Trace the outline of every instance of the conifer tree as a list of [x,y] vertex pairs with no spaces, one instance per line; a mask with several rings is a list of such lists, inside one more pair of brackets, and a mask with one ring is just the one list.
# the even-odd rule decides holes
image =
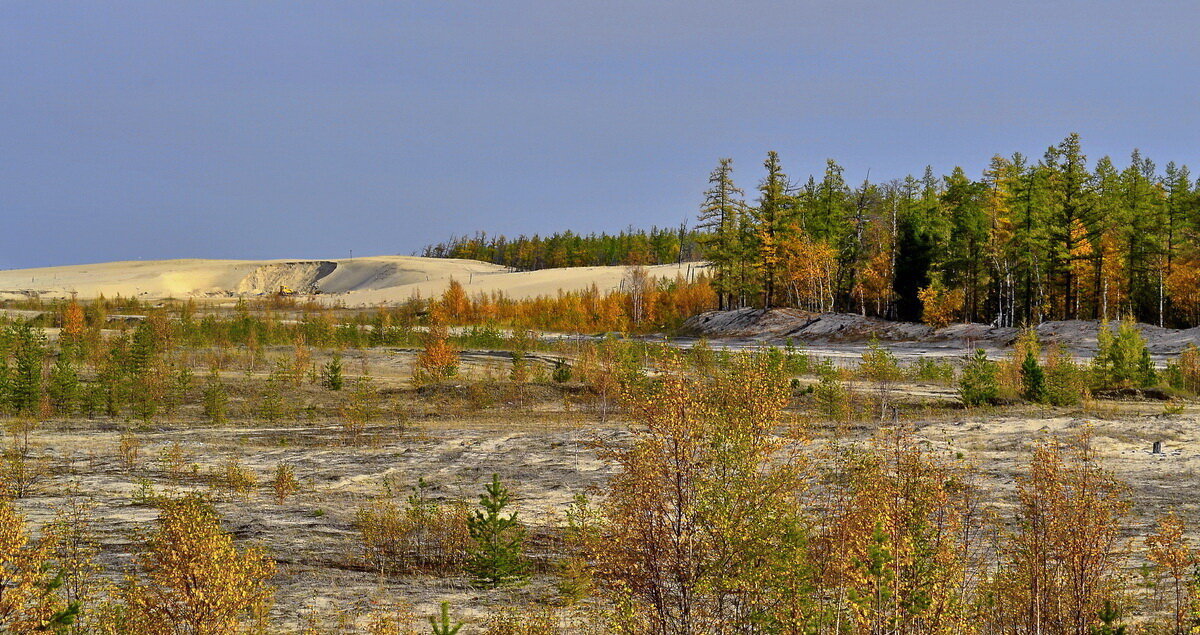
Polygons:
[[1080,258],[1078,247],[1092,221],[1091,214],[1092,198],[1087,188],[1091,177],[1086,168],[1086,158],[1081,152],[1079,134],[1071,134],[1059,144],[1047,151],[1042,167],[1046,171],[1047,185],[1047,203],[1050,210],[1047,229],[1050,247],[1048,275],[1056,282],[1057,316],[1062,319],[1075,319],[1078,315],[1076,260]]
[[338,391],[342,389],[344,382],[342,372],[342,364],[340,355],[335,354],[322,368],[321,379],[322,385],[332,391]]
[[475,584],[486,589],[523,582],[528,576],[528,564],[522,554],[524,529],[519,523],[515,512],[506,516],[502,513],[511,503],[511,494],[495,474],[478,501],[482,510],[476,510],[468,519],[468,532],[474,544],[469,550],[466,571],[474,577]]
[[431,617],[429,620],[434,635],[457,635],[464,625],[461,621],[451,619],[449,602],[443,601],[440,605],[440,614],[436,617]]
[[9,361],[11,345],[11,329],[0,329],[0,413],[8,411],[12,405],[12,391],[13,375]]
[[69,415],[74,411],[79,400],[81,387],[77,373],[69,355],[64,351],[59,354],[51,371],[49,379],[48,393],[54,408],[60,415]]
[[712,264],[715,274],[714,280],[720,309],[734,308],[741,305],[746,289],[746,256],[741,226],[746,222],[745,202],[741,199],[745,192],[735,186],[732,179],[732,159],[723,158],[709,177],[710,188],[705,194],[705,200],[700,209],[698,229],[709,231],[701,236],[700,243],[705,249],[705,256]]
[[1130,164],[1121,174],[1123,190],[1122,215],[1125,281],[1129,311],[1143,319],[1152,319],[1158,323],[1163,315],[1159,312],[1162,288],[1166,280],[1160,279],[1161,267],[1165,266],[1159,237],[1162,225],[1160,215],[1160,193],[1157,186],[1154,163],[1135,150],[1131,156]]
[[203,414],[211,425],[223,425],[226,421],[226,414],[228,403],[228,396],[217,370],[214,366],[210,371],[203,390],[202,401]]
[[971,181],[960,167],[956,167],[946,181],[946,190],[941,199],[947,214],[951,229],[942,267],[946,274],[945,281],[952,288],[962,290],[964,295],[963,315],[954,317],[960,319],[975,319],[986,299],[986,273],[984,257],[984,247],[987,242],[989,227],[984,204],[985,191],[982,184]]
[[45,336],[40,329],[36,329],[28,323],[24,322],[11,327],[10,341],[13,347],[14,366],[11,374],[9,391],[11,408],[19,414],[31,414],[37,411],[43,391],[43,366],[45,359]]
[[1021,366],[1022,394],[1025,399],[1034,403],[1045,403],[1047,395],[1044,372],[1041,367],[1035,354],[1028,350]]
[[1107,320],[1114,315],[1124,296],[1125,287],[1120,278],[1122,267],[1120,252],[1122,241],[1121,177],[1111,159],[1106,156],[1098,160],[1093,173],[1091,189],[1094,193],[1094,221],[1088,235],[1091,242],[1091,302],[1092,308],[1091,319]]
[[981,349],[977,349],[964,366],[959,383],[959,395],[965,405],[970,406],[984,405],[994,400],[998,396],[997,364],[987,358],[986,353]]
[[755,232],[756,268],[762,280],[762,306],[767,309],[775,305],[778,299],[780,267],[784,260],[783,245],[786,241],[793,226],[791,222],[792,199],[788,194],[788,182],[776,152],[770,151],[763,165],[768,172],[760,184],[758,205],[752,211]]

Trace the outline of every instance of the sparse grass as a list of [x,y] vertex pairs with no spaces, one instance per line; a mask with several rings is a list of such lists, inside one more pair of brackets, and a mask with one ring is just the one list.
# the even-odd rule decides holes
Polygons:
[[[370,346],[352,350],[269,339],[257,347],[208,345],[168,352],[172,367],[191,366],[195,379],[177,391],[179,402],[142,425],[136,413],[124,408],[117,416],[73,414],[47,420],[15,436],[28,446],[4,456],[5,493],[35,511],[55,508],[75,486],[92,494],[104,576],[118,576],[135,531],[152,522],[162,498],[214,485],[223,525],[238,541],[263,545],[280,564],[273,628],[302,629],[306,608],[319,603],[331,629],[339,612],[352,618],[345,632],[420,626],[445,596],[453,598],[454,612],[478,629],[508,628],[522,618],[531,626],[552,616],[570,624],[569,613],[548,607],[564,593],[557,575],[564,552],[562,517],[574,495],[603,485],[613,469],[595,453],[596,439],[626,439],[629,414],[619,409],[615,384],[602,418],[597,388],[581,370],[579,348],[562,344],[547,356],[531,345],[518,379],[494,332],[450,337],[461,357],[457,376],[416,387],[409,381],[419,331],[413,331],[409,350]],[[864,378],[832,362],[790,349],[775,351],[799,385],[786,416],[804,422],[814,456],[832,444],[854,445],[887,426],[910,428],[929,446],[983,465],[975,485],[987,494],[991,512],[1003,509],[1033,439],[1065,436],[1093,424],[1102,457],[1136,484],[1135,499],[1196,509],[1200,501],[1180,476],[1197,473],[1196,408],[1189,402],[1117,402],[1086,397],[1079,406],[1045,408],[1001,403],[964,411],[942,365],[921,363],[879,364],[887,372]],[[469,590],[461,571],[463,515],[492,471],[518,491],[520,516],[529,523],[534,575],[530,587],[488,595]],[[661,346],[617,345],[609,367],[616,377],[637,365],[652,372],[665,356]],[[342,354],[345,387],[337,392],[313,379],[312,369],[323,367]],[[702,348],[688,362],[701,374],[715,373],[729,364],[729,355]],[[889,381],[888,403],[897,417],[880,422],[874,412],[879,376]],[[1146,450],[1155,439],[1186,452],[1148,460]],[[222,413],[215,417],[206,396],[214,380],[220,387]],[[368,404],[366,418],[346,406],[358,387]],[[1136,507],[1126,532],[1139,532],[1151,510]],[[555,359],[566,359],[572,371],[566,382],[554,378]],[[97,380],[94,369],[85,366],[80,376],[87,385]],[[429,484],[416,498],[407,498],[423,476]],[[396,605],[373,601],[382,592]],[[811,385],[822,385],[816,394],[803,394]],[[392,491],[381,495],[385,479]]]

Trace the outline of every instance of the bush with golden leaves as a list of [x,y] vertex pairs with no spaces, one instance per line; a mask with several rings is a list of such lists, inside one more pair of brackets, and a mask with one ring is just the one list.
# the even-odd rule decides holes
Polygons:
[[367,561],[384,575],[399,572],[452,570],[460,567],[465,558],[470,541],[467,529],[468,510],[466,504],[461,502],[442,503],[425,499],[419,491],[402,504],[389,496],[380,496],[356,512],[354,526],[358,531]]
[[270,483],[277,504],[283,505],[288,497],[293,495],[300,490],[300,484],[296,477],[293,466],[287,463],[282,463],[277,464]]
[[1122,567],[1128,548],[1121,534],[1121,525],[1129,510],[1128,485],[1100,466],[1087,435],[1069,444],[1044,443],[1035,450],[1029,474],[1018,481],[1018,504],[1015,530],[1002,542],[1003,562],[992,583],[991,595],[996,606],[989,613],[997,630],[1007,632],[1086,633],[1098,623],[1098,615],[1109,603],[1116,603],[1125,584]]
[[778,622],[784,631],[810,624],[806,596],[793,593],[794,587],[807,585],[803,568],[791,566],[802,554],[806,540],[797,497],[807,489],[802,443],[781,423],[791,390],[780,365],[763,356],[735,355],[729,370],[712,380],[695,377],[675,355],[664,358],[659,377],[626,385],[624,400],[627,411],[639,425],[631,429],[633,442],[605,445],[600,450],[620,468],[600,505],[601,523],[588,533],[588,553],[595,579],[612,598],[627,598],[648,621],[651,632],[676,633],[722,632],[739,624]]
[[156,530],[149,540],[145,551],[137,557],[138,575],[131,574],[117,593],[124,609],[122,618],[124,631],[148,635],[219,635],[251,632],[263,625],[274,597],[274,588],[268,583],[275,571],[275,563],[258,547],[250,546],[238,549],[231,536],[221,528],[216,511],[202,498],[191,496],[164,501]]
[[1165,608],[1170,617],[1166,625],[1168,632],[1179,633],[1187,632],[1186,627],[1200,625],[1200,578],[1196,578],[1196,568],[1200,563],[1200,553],[1185,536],[1185,523],[1176,513],[1171,512],[1158,519],[1155,532],[1146,538],[1146,556],[1152,565],[1155,595],[1152,602],[1160,608]]
[[71,623],[79,609],[78,603],[69,603],[58,591],[62,583],[55,574],[54,556],[56,551],[53,531],[40,541],[30,539],[23,517],[9,501],[0,501],[0,633],[19,633],[52,632]]
[[903,430],[881,433],[863,447],[845,449],[831,459],[828,498],[819,501],[818,508],[825,511],[816,524],[821,528],[812,539],[810,556],[824,593],[817,595],[824,615],[835,616],[833,620],[855,625],[853,632],[964,633],[972,631],[974,615],[969,610],[975,589],[971,583],[973,567],[979,565],[979,554],[973,551],[985,531],[975,490],[970,484],[966,467],[959,460],[929,449]]
[[448,341],[449,336],[444,317],[436,306],[431,313],[429,328],[424,338],[424,350],[417,355],[413,370],[413,379],[418,383],[424,383],[440,381],[457,375],[460,362],[458,352]]

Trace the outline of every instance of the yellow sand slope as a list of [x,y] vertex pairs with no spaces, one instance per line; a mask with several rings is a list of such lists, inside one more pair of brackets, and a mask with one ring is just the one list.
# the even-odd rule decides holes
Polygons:
[[[26,297],[36,294],[44,298],[66,297],[73,293],[82,298],[125,296],[145,299],[180,298],[225,298],[240,295],[250,296],[277,292],[282,286],[298,291],[318,288],[322,301],[342,301],[349,307],[401,302],[417,295],[427,297],[442,293],[452,278],[462,283],[470,294],[498,291],[517,299],[584,289],[596,284],[601,290],[618,288],[627,267],[588,267],[512,272],[501,266],[472,260],[442,259],[401,256],[381,256],[349,259],[309,260],[210,260],[194,259],[116,262],[31,269],[0,271],[0,299]],[[703,265],[695,263],[649,267],[652,276],[669,278],[693,273]]]

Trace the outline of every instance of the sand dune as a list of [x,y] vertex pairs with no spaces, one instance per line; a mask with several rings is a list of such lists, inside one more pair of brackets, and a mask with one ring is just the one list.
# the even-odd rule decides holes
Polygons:
[[[513,272],[502,266],[471,260],[425,258],[405,256],[380,256],[349,259],[283,260],[212,260],[194,259],[115,262],[17,270],[0,271],[0,299],[28,297],[59,298],[75,293],[81,298],[124,296],[151,299],[196,297],[214,299],[275,293],[283,286],[297,291],[320,290],[319,300],[357,306],[401,302],[415,296],[428,297],[441,293],[453,278],[462,283],[470,294],[499,291],[517,299],[584,289],[596,284],[602,291],[619,287],[627,267],[587,267]],[[700,264],[650,266],[651,276],[670,277],[695,271]]]

